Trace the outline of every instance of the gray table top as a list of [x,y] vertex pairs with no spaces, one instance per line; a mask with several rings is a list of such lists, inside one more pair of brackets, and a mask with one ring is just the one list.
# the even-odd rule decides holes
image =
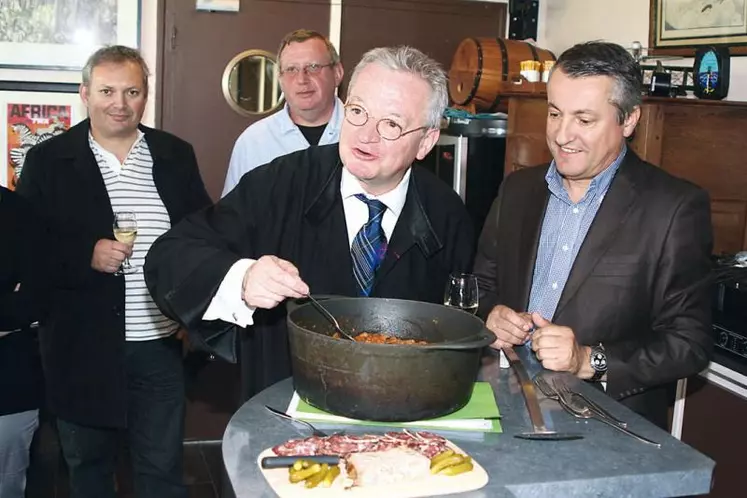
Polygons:
[[[515,438],[514,435],[531,429],[528,413],[513,370],[500,368],[497,355],[485,356],[480,377],[492,384],[500,410],[503,434],[493,434],[432,431],[443,434],[473,456],[488,472],[491,480],[483,489],[459,494],[463,498],[534,497],[560,496],[567,497],[657,497],[705,494],[709,492],[714,462],[582,381],[574,386],[616,416],[628,422],[629,429],[663,444],[660,449],[644,444],[594,420],[588,421],[575,419],[561,410],[555,401],[542,398],[540,403],[549,429],[581,433],[585,438],[573,441],[532,441]],[[286,379],[261,392],[243,405],[230,420],[223,438],[223,456],[228,476],[238,498],[258,498],[275,496],[259,470],[256,459],[263,450],[290,439],[310,436],[307,429],[269,414],[264,408],[266,404],[283,410],[287,409],[293,390],[292,380]],[[317,424],[324,430],[344,427],[348,433],[382,433],[379,427],[347,426]]]

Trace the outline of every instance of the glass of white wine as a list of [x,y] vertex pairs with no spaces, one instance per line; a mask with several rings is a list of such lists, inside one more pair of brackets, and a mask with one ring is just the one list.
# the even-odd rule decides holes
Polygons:
[[[113,230],[114,236],[118,242],[130,245],[134,244],[137,234],[137,221],[135,213],[130,211],[123,211],[114,213]],[[140,269],[132,265],[126,256],[124,261],[120,268],[116,273],[117,275],[136,273]]]
[[474,315],[478,311],[479,297],[477,279],[475,275],[464,273],[452,273],[449,277],[447,283],[444,296],[444,304],[451,307],[458,308]]

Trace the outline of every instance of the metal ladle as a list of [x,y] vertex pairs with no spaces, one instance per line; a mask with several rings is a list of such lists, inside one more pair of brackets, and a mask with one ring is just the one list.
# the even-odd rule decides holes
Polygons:
[[328,320],[341,335],[351,341],[356,341],[353,337],[342,329],[337,321],[333,315],[318,301],[309,294],[306,296],[310,301],[315,308]]

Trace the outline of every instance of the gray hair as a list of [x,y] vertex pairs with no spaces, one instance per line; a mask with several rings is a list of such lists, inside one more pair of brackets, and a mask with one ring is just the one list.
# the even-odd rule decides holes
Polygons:
[[626,51],[622,46],[612,43],[597,41],[576,44],[561,54],[553,68],[553,72],[559,70],[571,78],[580,78],[594,76],[607,76],[613,79],[614,85],[610,103],[618,109],[618,124],[622,125],[627,118],[642,102],[642,75],[640,67],[631,54]]
[[136,64],[140,67],[143,77],[143,87],[145,95],[148,96],[148,80],[150,72],[146,62],[138,50],[121,45],[105,46],[98,50],[91,55],[87,61],[82,71],[82,80],[84,86],[89,87],[93,70],[97,66],[107,63],[121,64],[129,62]]
[[330,58],[330,63],[334,65],[338,64],[340,60],[339,54],[329,39],[319,32],[305,29],[298,29],[287,34],[281,42],[277,54],[277,61],[279,65],[281,56],[284,49],[291,43],[302,43],[311,39],[317,39],[323,42],[325,45]]
[[357,77],[361,70],[371,64],[378,64],[388,69],[409,73],[417,76],[424,80],[431,88],[426,117],[426,126],[433,128],[439,128],[443,113],[448,103],[447,82],[447,76],[440,64],[422,52],[410,46],[400,46],[396,47],[389,47],[375,48],[366,52],[355,68],[351,78],[349,88],[354,88]]

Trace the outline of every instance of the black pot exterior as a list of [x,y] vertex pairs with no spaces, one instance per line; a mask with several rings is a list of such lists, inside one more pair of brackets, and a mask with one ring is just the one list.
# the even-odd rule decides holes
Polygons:
[[[359,343],[329,337],[333,329],[310,304],[304,304],[289,312],[288,322],[292,368],[295,389],[306,402],[328,412],[352,418],[377,421],[398,422],[426,419],[446,415],[464,406],[469,400],[479,370],[482,346],[465,349],[438,349],[414,345],[386,345]],[[472,337],[483,337],[482,345],[489,343],[481,320],[464,312],[434,304],[410,301],[372,298],[340,298],[323,301],[324,306],[336,317],[342,327],[354,332],[377,332],[399,337],[423,339],[430,342],[463,341]]]

